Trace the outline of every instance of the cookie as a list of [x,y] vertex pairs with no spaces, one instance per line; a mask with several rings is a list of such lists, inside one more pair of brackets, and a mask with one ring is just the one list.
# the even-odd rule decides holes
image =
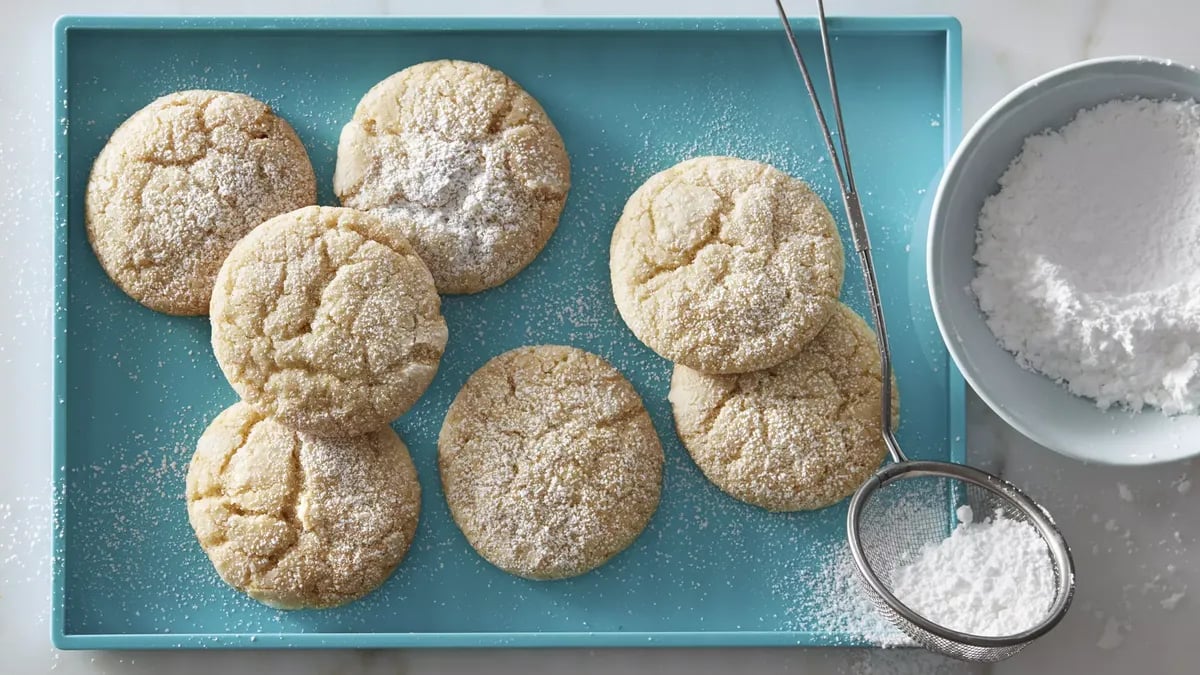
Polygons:
[[363,97],[340,137],[333,188],[344,205],[374,213],[409,239],[429,268],[439,291],[446,294],[475,293],[501,284],[518,274],[538,255],[556,228],[570,186],[569,161],[560,135],[538,102],[505,74],[479,63],[444,60],[416,64],[379,82]]
[[660,495],[663,455],[660,441],[638,394],[620,372],[598,356],[567,346],[537,346],[515,349],[492,359],[470,377],[448,410],[438,441],[440,477],[451,514],[466,538],[481,556],[508,573],[532,579],[556,579],[580,575],[601,565],[634,542],[656,510]]
[[315,175],[304,147],[291,126],[260,101],[239,93],[194,90],[165,95],[133,114],[114,133],[93,164],[86,192],[85,218],[88,238],[103,269],[124,292],[150,309],[177,315],[204,315],[208,310],[214,279],[227,254],[244,235],[269,218],[316,202]]
[[325,436],[348,436],[371,431],[397,418],[414,404],[434,378],[449,334],[429,272],[402,236],[370,215],[347,208],[308,207],[273,218],[251,232],[233,249],[217,277],[211,305],[212,343],[219,365],[233,387],[249,405],[298,430]]
[[223,580],[261,602],[280,609],[323,608],[340,605],[365,595],[383,583],[404,558],[414,538],[420,510],[420,486],[408,449],[388,426],[352,438],[321,438],[293,431],[239,402],[219,414],[201,436],[187,473],[186,494],[189,519],[200,544]]
[[[764,371],[735,375],[708,375],[676,364],[669,394],[678,434],[700,470],[719,488],[739,500],[774,511],[811,510],[833,505],[852,493],[875,472],[886,453],[880,425],[881,367],[874,334],[865,321],[844,305],[838,304],[826,326],[796,357]],[[893,411],[898,410],[898,398],[893,386]]]
[[619,313],[636,337],[664,358],[697,370],[720,374],[748,372],[773,366],[793,356],[821,330],[836,305],[843,278],[843,251],[833,219],[822,201],[805,183],[765,164],[729,157],[697,157],[650,177],[629,199],[612,235],[610,265],[613,294]]

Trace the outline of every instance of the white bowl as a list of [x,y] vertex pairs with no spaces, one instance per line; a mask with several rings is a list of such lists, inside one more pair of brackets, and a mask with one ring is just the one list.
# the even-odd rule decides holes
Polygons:
[[1117,409],[1100,410],[1092,400],[1075,396],[1051,379],[1021,368],[1012,355],[999,346],[968,287],[976,272],[974,257],[977,221],[984,199],[998,190],[998,179],[1019,152],[1026,136],[1065,125],[1078,111],[1116,98],[1200,98],[1200,70],[1148,57],[1117,57],[1084,61],[1048,73],[1018,88],[989,110],[968,133],[947,166],[934,201],[928,239],[927,272],[934,314],[949,351],[968,383],[997,414],[1030,439],[1064,455],[1105,464],[1152,464],[1182,459],[1200,453],[1200,415],[1169,417],[1152,408],[1136,414]]

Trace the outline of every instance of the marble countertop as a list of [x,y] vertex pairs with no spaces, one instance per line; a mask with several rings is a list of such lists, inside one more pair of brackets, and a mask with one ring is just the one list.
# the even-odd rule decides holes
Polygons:
[[[614,673],[654,671],[664,673],[791,672],[820,673],[1192,673],[1200,671],[1193,653],[1200,626],[1200,489],[1186,489],[1200,480],[1198,464],[1184,463],[1138,469],[1089,466],[1051,454],[1018,436],[973,396],[969,397],[969,451],[972,462],[1001,472],[1052,509],[1074,548],[1079,573],[1075,606],[1060,628],[1015,658],[987,669],[950,662],[918,651],[763,649],[721,650],[554,650],[109,653],[55,651],[49,644],[49,460],[51,247],[51,23],[59,13],[247,14],[237,0],[163,1],[109,0],[105,2],[22,2],[9,4],[0,31],[0,106],[0,202],[7,208],[0,232],[0,383],[0,428],[7,430],[0,484],[0,652],[5,673],[134,673],[283,672],[294,673],[553,672]],[[957,14],[964,27],[964,129],[1007,91],[1046,70],[1092,56],[1142,53],[1200,65],[1200,41],[1194,37],[1200,6],[1191,0],[1160,0],[1152,5],[1132,0],[1009,0],[1005,2],[956,2],[952,0],[829,0],[831,14]],[[591,14],[702,15],[771,14],[771,3],[728,0],[515,0],[426,2],[395,0],[277,0],[254,3],[253,14]],[[796,16],[809,13],[806,1],[788,3]]]

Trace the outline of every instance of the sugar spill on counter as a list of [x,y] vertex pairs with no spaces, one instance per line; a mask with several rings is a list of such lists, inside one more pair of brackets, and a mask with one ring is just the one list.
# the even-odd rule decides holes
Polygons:
[[1153,100],[1138,98],[1111,101],[1079,112],[1067,125],[1026,138],[1020,153],[999,180],[999,191],[985,200],[979,217],[975,258],[979,269],[971,287],[995,337],[1022,365],[1064,383],[1072,393],[1093,399],[1102,408],[1117,406],[1136,411],[1148,405],[1169,414],[1200,412],[1200,104],[1193,100]]
[[1055,575],[1046,544],[1032,525],[1005,517],[1001,511],[977,522],[970,506],[960,506],[957,512],[959,523],[948,538],[924,547],[914,560],[899,565],[892,573],[892,593],[903,603],[927,619],[944,627],[970,634],[995,637],[1013,635],[1035,627],[1047,614],[1056,594]]

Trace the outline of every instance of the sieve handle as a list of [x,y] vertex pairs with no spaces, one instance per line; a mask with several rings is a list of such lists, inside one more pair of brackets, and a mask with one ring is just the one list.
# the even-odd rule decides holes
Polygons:
[[854,246],[859,256],[869,300],[881,362],[881,430],[891,458],[896,463],[908,461],[895,438],[892,421],[892,371],[890,353],[883,312],[871,252],[869,236],[859,198],[856,192],[834,68],[823,0],[817,0],[818,21],[827,75],[830,85],[834,116],[841,149],[840,157],[813,83],[781,0],[774,0],[786,34],[789,45],[799,68],[816,115],[835,171]]

